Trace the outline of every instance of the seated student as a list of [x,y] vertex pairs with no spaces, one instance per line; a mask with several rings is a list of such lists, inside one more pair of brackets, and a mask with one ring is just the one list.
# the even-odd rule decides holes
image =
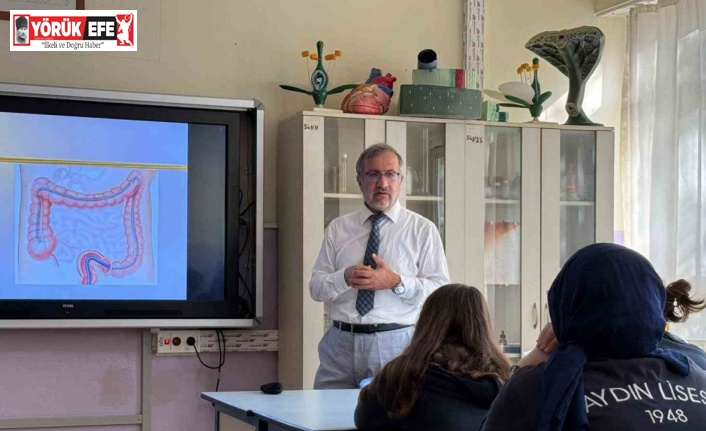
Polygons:
[[492,406],[482,431],[543,430],[565,431],[570,430],[631,430],[650,429],[656,425],[663,431],[701,430],[706,419],[706,373],[680,352],[658,348],[666,324],[663,314],[665,302],[665,288],[651,264],[641,255],[624,247],[612,244],[594,244],[580,250],[571,257],[554,281],[549,292],[549,311],[559,344],[547,361],[536,366],[524,366],[508,381]]
[[509,377],[507,360],[493,341],[487,307],[483,296],[476,288],[459,284],[441,286],[426,299],[410,344],[400,356],[388,363],[372,381],[361,390],[359,402],[355,412],[355,423],[358,428],[393,430],[477,430],[498,392],[503,381]]
[[[664,318],[669,323],[685,322],[691,313],[700,312],[706,307],[706,301],[690,299],[691,284],[685,280],[681,279],[669,284],[666,288],[666,300],[664,310]],[[706,352],[699,347],[689,343],[666,330],[657,347],[679,351],[684,354],[702,369],[706,370]],[[519,361],[518,366],[532,365],[545,361],[558,344],[551,324],[547,324],[538,337],[537,349]]]

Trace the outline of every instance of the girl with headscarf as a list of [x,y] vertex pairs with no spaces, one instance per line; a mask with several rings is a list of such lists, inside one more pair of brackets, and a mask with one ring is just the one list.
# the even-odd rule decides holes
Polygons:
[[[670,332],[670,324],[685,322],[692,313],[698,313],[706,307],[706,300],[698,300],[690,297],[691,285],[688,281],[681,279],[669,284],[666,288],[666,300],[664,310],[664,317],[667,322],[667,326],[658,347],[677,351],[684,354],[702,369],[706,371],[706,352],[701,348],[686,341]],[[550,322],[541,332],[535,349],[519,361],[518,366],[535,365],[545,361],[559,344]]]
[[559,344],[545,363],[521,368],[504,387],[491,408],[483,431],[537,430],[542,431],[588,431],[649,429],[657,425],[660,430],[702,430],[706,421],[706,374],[682,353],[658,347],[666,324],[663,314],[665,302],[665,288],[653,267],[643,256],[622,246],[611,244],[594,244],[580,250],[571,257],[554,281],[549,292],[548,304],[553,327]]

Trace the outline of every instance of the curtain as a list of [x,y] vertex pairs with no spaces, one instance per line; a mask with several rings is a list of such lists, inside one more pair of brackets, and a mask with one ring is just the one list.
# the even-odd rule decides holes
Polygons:
[[[706,292],[706,34],[706,0],[671,0],[631,10],[629,16],[622,113],[624,126],[621,131],[620,150],[620,165],[625,235],[625,244],[647,256],[666,283],[682,277],[690,281],[702,298]],[[690,339],[706,339],[706,316],[696,316],[689,327],[680,331]]]

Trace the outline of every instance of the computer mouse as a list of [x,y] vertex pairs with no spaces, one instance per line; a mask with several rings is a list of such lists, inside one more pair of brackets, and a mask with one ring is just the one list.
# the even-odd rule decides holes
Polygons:
[[260,388],[263,393],[273,395],[280,394],[283,390],[282,384],[278,382],[273,382],[271,383],[263,384]]

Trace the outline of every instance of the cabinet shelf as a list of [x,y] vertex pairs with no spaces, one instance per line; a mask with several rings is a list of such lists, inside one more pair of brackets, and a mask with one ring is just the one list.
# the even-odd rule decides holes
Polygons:
[[561,201],[560,204],[562,206],[586,206],[590,207],[595,205],[595,202],[591,201]]
[[486,204],[496,204],[511,205],[515,205],[520,204],[521,201],[518,199],[510,199],[490,198],[486,198],[485,201]]
[[425,201],[440,202],[444,200],[444,197],[438,196],[429,196],[411,195],[407,195],[406,198],[407,201]]
[[360,194],[337,193],[336,193],[324,193],[324,198],[331,199],[362,199],[362,195]]

